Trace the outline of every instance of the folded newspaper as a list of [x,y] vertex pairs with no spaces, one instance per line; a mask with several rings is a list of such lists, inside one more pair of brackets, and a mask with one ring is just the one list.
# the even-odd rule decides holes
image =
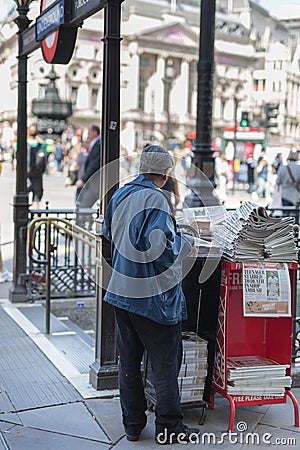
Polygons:
[[267,212],[266,209],[250,201],[246,201],[242,206],[227,216],[221,228],[216,230],[214,237],[215,243],[223,248],[223,256],[232,261],[254,261],[287,262],[297,260],[298,256],[298,252],[294,234],[294,218],[290,217],[278,218],[270,217]]

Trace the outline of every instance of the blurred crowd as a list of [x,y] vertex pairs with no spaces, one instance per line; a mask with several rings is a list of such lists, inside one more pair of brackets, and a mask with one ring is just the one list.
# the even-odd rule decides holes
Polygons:
[[[288,158],[279,151],[272,160],[266,153],[266,149],[262,147],[259,155],[254,155],[253,147],[249,146],[250,151],[246,148],[244,161],[226,159],[226,154],[220,150],[214,151],[212,155],[215,161],[215,177],[212,181],[215,187],[215,192],[221,203],[226,202],[229,193],[236,186],[252,195],[252,200],[256,201],[260,198],[265,199],[268,204],[272,204],[272,197],[276,189],[276,184],[279,168],[288,162]],[[62,174],[65,186],[77,186],[75,200],[77,200],[82,186],[79,187],[78,180],[83,178],[90,150],[89,128],[79,128],[69,123],[67,128],[58,139],[43,139],[43,148],[46,158],[45,173],[49,175],[54,174]],[[175,145],[168,149],[176,161],[174,172],[171,177],[169,189],[173,204],[177,207],[186,194],[186,184],[193,157],[191,140],[182,145]],[[139,158],[142,148],[138,148],[131,152],[121,146],[121,155],[120,174],[121,184],[125,183],[130,177],[134,177],[138,172]],[[13,170],[15,166],[17,146],[16,129],[10,133],[6,133],[6,142],[2,143],[0,149],[0,159],[9,159]],[[298,152],[296,157],[292,157],[297,165],[298,157]]]

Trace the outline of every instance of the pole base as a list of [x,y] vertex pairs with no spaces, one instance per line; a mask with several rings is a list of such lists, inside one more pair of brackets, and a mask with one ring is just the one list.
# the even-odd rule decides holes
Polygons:
[[101,367],[98,361],[94,361],[94,363],[90,365],[89,378],[89,383],[97,390],[103,390],[118,389],[118,365],[112,365],[105,368]]
[[9,301],[12,303],[23,303],[28,302],[28,294],[27,290],[25,286],[14,286],[12,285],[9,289]]
[[191,189],[191,193],[186,196],[184,200],[184,207],[186,206],[190,208],[200,207],[207,206],[213,206],[220,205],[220,201],[213,193],[214,188],[210,181],[207,179],[200,180],[195,178],[193,180],[192,178],[187,180],[187,186]]

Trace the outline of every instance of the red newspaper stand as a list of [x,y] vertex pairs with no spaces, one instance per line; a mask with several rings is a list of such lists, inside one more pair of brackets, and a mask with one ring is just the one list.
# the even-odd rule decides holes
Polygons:
[[296,262],[288,263],[291,293],[291,316],[277,317],[255,317],[244,316],[243,305],[243,290],[242,263],[223,260],[222,265],[219,312],[218,317],[216,352],[210,408],[214,409],[214,397],[216,392],[228,399],[230,406],[230,414],[228,426],[228,431],[233,432],[236,406],[247,406],[285,403],[288,395],[294,407],[295,426],[299,427],[299,412],[297,400],[289,388],[285,388],[283,397],[268,395],[239,395],[227,393],[228,369],[228,358],[248,356],[257,356],[270,359],[280,364],[290,365],[286,370],[286,375],[291,375],[293,326],[294,290],[294,282],[298,265]]

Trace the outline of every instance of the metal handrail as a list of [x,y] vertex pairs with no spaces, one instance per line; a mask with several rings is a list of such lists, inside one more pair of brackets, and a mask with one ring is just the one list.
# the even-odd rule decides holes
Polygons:
[[[96,245],[94,241],[94,235],[90,232],[75,224],[73,224],[69,221],[65,219],[50,217],[40,217],[35,219],[29,224],[28,231],[28,257],[34,262],[38,264],[42,264],[46,266],[46,334],[50,334],[51,294],[51,252],[55,249],[51,244],[51,226],[63,231],[74,239],[76,239],[95,249]],[[34,244],[37,231],[41,228],[42,225],[46,225],[46,238],[45,253],[40,252]],[[38,259],[33,256],[33,249],[40,255],[43,256],[43,259]]]

